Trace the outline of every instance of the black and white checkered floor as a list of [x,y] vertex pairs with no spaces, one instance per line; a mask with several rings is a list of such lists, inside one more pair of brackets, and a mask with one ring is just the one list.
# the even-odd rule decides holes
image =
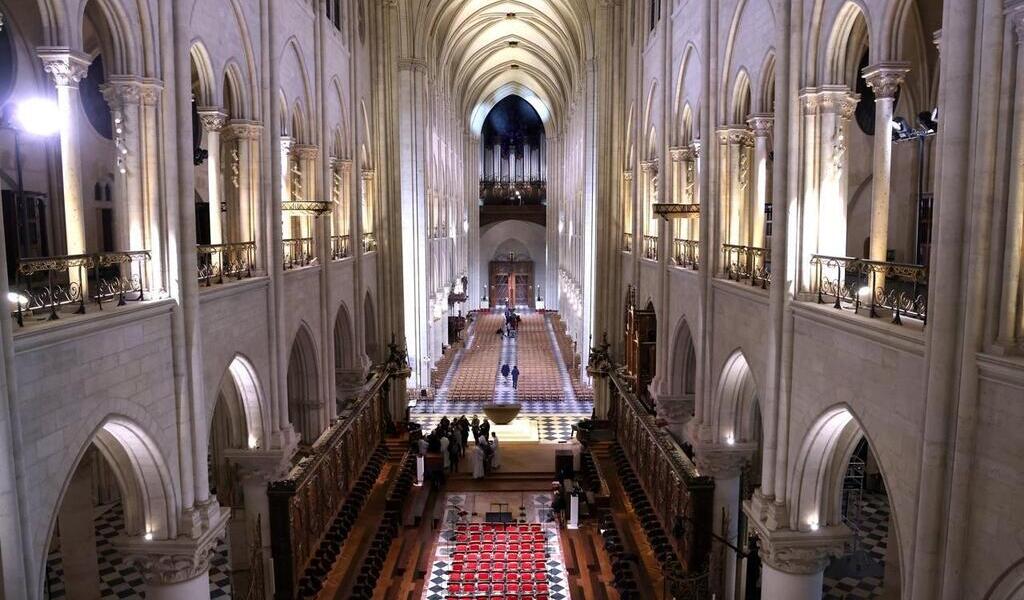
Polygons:
[[[100,592],[102,600],[118,600],[144,598],[142,575],[132,566],[126,565],[113,545],[113,540],[124,527],[123,512],[120,502],[97,508],[97,516],[95,520],[98,567],[100,578]],[[228,559],[228,546],[223,540],[212,558],[210,572],[210,599],[231,599],[230,571]],[[66,597],[62,556],[59,550],[50,554],[47,559],[47,577],[44,597],[50,600],[61,600]]]
[[[582,420],[590,417],[590,413],[585,414],[520,414],[516,419],[526,419],[531,421],[531,425],[539,428],[539,441],[543,443],[559,443],[568,442],[571,438],[572,426]],[[485,417],[483,411],[477,412],[463,412],[465,409],[463,405],[449,413],[443,413],[427,415],[417,415],[412,419],[422,425],[424,431],[433,431],[443,416],[456,417],[464,414],[471,419],[474,415],[481,419]]]
[[[552,600],[570,600],[570,594],[567,569],[563,558],[558,526],[555,524],[551,509],[551,494],[540,493],[527,495],[524,499],[524,504],[514,515],[519,522],[541,522],[544,529],[547,559],[546,564],[546,580],[549,586],[549,591],[546,597]],[[460,511],[464,513],[473,510],[465,495],[449,494],[446,499],[448,507],[444,521],[446,524],[438,538],[433,561],[430,566],[429,577],[424,588],[422,600],[444,600],[448,598],[448,582],[453,566],[450,558],[453,547],[455,523],[460,522]],[[480,522],[480,515],[473,512],[469,522]]]
[[833,561],[825,571],[823,600],[846,600],[879,598],[883,590],[883,582],[884,564],[888,539],[890,508],[887,496],[882,493],[864,492],[858,511],[854,510],[852,519],[857,541],[853,546],[854,552],[847,556]]

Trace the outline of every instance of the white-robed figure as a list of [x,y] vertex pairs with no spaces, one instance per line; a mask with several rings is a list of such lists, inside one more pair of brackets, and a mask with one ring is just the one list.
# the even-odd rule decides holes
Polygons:
[[450,469],[449,438],[445,435],[440,438],[440,451],[442,455],[443,461],[443,466],[445,470]]
[[483,478],[485,474],[485,464],[484,466],[485,454],[483,448],[478,444],[474,444],[471,457],[471,461],[473,469],[473,478],[478,479]]
[[491,466],[494,470],[500,468],[501,461],[500,460],[500,453],[498,436],[494,433],[492,433],[492,438],[490,445],[492,451],[491,462]]

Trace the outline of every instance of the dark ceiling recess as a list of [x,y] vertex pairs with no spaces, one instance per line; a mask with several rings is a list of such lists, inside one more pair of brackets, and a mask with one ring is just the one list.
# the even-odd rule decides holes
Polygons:
[[488,115],[484,123],[481,134],[484,147],[492,147],[497,144],[501,144],[503,152],[508,152],[510,148],[515,147],[519,153],[524,143],[537,147],[544,134],[544,125],[537,111],[522,97],[515,95],[510,95],[496,104]]
[[[876,96],[873,90],[862,76],[857,77],[856,93],[860,95],[860,99],[855,109],[855,119],[862,132],[869,136],[875,135],[875,108]],[[862,72],[869,65],[868,53],[865,51],[858,69],[858,74]],[[899,105],[900,93],[900,89],[897,89],[894,101],[894,108]]]

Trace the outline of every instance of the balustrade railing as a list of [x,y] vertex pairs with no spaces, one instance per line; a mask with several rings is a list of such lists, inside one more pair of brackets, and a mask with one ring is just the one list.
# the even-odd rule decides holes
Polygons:
[[256,254],[256,247],[255,242],[239,242],[233,243],[202,245],[197,245],[197,267],[199,280],[207,286],[224,283],[225,277],[239,280],[252,276]]
[[351,237],[348,235],[343,235],[339,236],[331,236],[331,255],[333,260],[339,260],[347,258],[352,255],[351,248]]
[[284,270],[300,267],[308,266],[314,262],[314,242],[313,238],[294,238],[283,240],[284,258]]
[[643,256],[648,259],[653,260],[658,260],[658,236],[644,235],[643,238]]
[[628,252],[633,252],[633,234],[628,232],[623,234],[623,251]]
[[372,252],[377,250],[377,242],[375,234],[372,232],[362,234],[362,244],[364,253]]
[[151,258],[148,250],[124,252],[113,252],[18,259],[17,279],[11,287],[10,300],[12,313],[21,327],[26,316],[49,313],[47,320],[57,320],[61,307],[75,307],[74,314],[85,314],[87,303],[94,303],[102,310],[104,301],[116,301],[119,307],[130,301],[145,301],[146,281],[146,264]]
[[699,266],[699,241],[683,239],[675,239],[673,242],[673,261],[678,266],[698,270]]
[[851,257],[811,255],[812,274],[811,291],[816,295],[818,304],[826,304],[826,298],[830,298],[834,308],[841,309],[846,305],[858,313],[863,307],[870,318],[878,318],[880,310],[891,312],[893,324],[902,325],[902,317],[907,316],[927,323],[928,267],[913,264],[875,261]]
[[752,286],[759,286],[763,289],[767,289],[771,281],[771,253],[770,249],[749,246],[722,244],[723,269],[727,278],[736,281],[750,281]]

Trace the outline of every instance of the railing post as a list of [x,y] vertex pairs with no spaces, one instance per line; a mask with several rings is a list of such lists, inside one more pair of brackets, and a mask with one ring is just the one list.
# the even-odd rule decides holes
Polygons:
[[871,282],[871,286],[870,290],[871,296],[871,301],[869,309],[869,316],[872,318],[877,318],[876,306],[876,296],[877,292],[876,288],[877,278],[877,267],[874,265],[869,266]]

